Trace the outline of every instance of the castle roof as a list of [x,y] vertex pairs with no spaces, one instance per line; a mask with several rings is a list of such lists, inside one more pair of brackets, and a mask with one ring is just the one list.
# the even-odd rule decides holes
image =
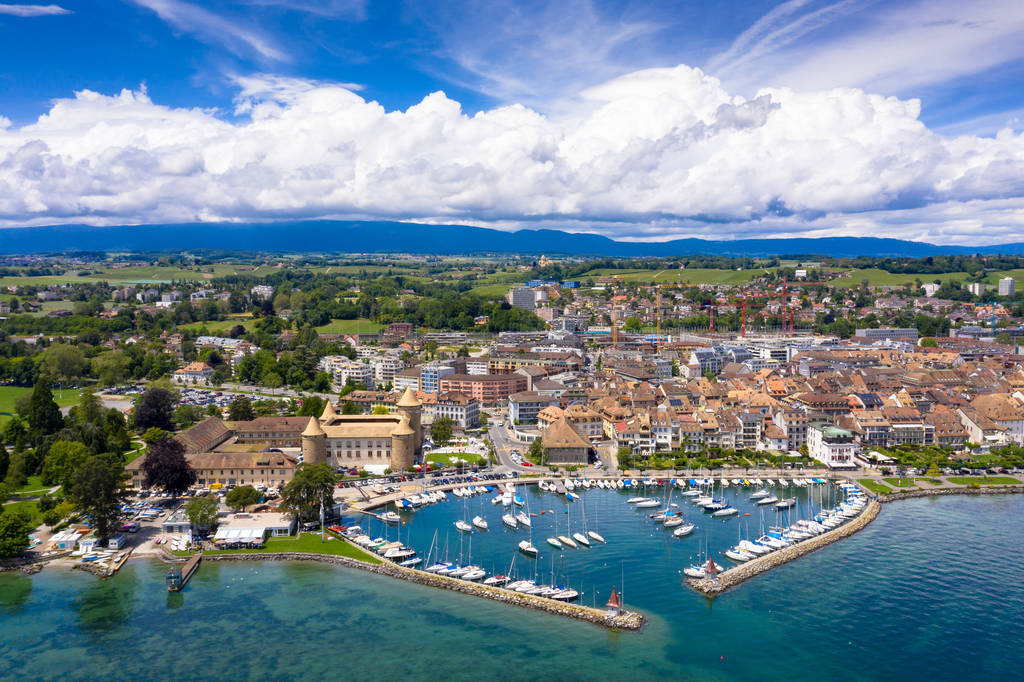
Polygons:
[[304,437],[313,437],[325,435],[325,433],[317,419],[311,416],[307,425],[301,435]]
[[411,387],[407,387],[405,391],[397,403],[397,407],[421,407],[421,402],[416,396]]

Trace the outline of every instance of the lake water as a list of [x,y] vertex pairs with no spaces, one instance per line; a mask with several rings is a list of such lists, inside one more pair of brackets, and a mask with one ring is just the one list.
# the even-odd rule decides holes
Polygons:
[[[675,571],[691,549],[658,533],[616,494],[584,493],[587,515],[609,541],[606,547],[567,553],[564,572],[576,583],[603,594],[624,575],[627,604],[648,614],[650,624],[642,634],[614,633],[584,623],[342,568],[310,563],[206,563],[182,593],[169,595],[164,584],[165,567],[157,562],[134,561],[107,582],[77,571],[48,569],[35,576],[0,574],[0,678],[215,679],[419,678],[531,680],[535,679],[854,680],[947,680],[1017,678],[1024,661],[1024,565],[1018,552],[1024,537],[1024,496],[925,498],[889,504],[866,530],[761,576],[712,601],[682,586]],[[445,524],[461,511],[461,501],[420,510],[404,530],[417,546],[433,537],[432,519]],[[473,560],[511,562],[511,536],[474,534]],[[701,519],[706,535],[732,537],[740,520],[711,522]],[[550,572],[550,555],[536,562]]]

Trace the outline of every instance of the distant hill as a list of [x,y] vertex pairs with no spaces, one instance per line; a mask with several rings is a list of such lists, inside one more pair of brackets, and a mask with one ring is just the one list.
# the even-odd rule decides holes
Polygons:
[[411,253],[447,255],[477,253],[499,253],[631,257],[707,254],[732,256],[811,255],[841,257],[876,256],[918,257],[975,253],[1024,254],[1024,243],[971,247],[941,245],[873,237],[845,237],[717,241],[691,238],[660,242],[620,242],[598,235],[569,233],[556,230],[523,230],[508,232],[471,226],[359,221],[294,221],[290,222],[237,224],[229,223],[98,227],[77,225],[0,229],[0,253],[19,254],[70,251],[151,251],[213,249],[241,251],[262,251],[342,253]]

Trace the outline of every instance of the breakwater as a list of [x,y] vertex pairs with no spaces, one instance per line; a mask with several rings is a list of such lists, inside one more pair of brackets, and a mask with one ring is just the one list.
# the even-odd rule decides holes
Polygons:
[[504,603],[572,618],[614,630],[639,631],[644,626],[645,618],[641,613],[626,611],[618,613],[567,603],[425,572],[399,566],[385,561],[380,564],[371,564],[348,557],[307,553],[284,552],[276,553],[204,554],[204,561],[313,561],[359,569],[427,586],[485,598]]
[[1003,485],[994,487],[980,487],[975,488],[970,486],[923,489],[899,491],[883,495],[879,495],[878,499],[882,502],[887,503],[900,500],[923,497],[955,495],[986,495],[1019,494],[1024,493],[1024,485]]
[[881,507],[878,501],[872,499],[857,517],[837,528],[799,543],[754,559],[733,568],[724,571],[715,578],[687,579],[687,583],[696,590],[707,595],[716,595],[726,591],[760,574],[856,533],[875,519]]

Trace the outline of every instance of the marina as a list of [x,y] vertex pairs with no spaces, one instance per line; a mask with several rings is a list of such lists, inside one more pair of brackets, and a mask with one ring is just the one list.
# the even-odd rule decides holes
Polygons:
[[[182,593],[165,592],[165,564],[135,559],[108,581],[75,571],[48,569],[30,577],[17,572],[0,574],[0,618],[19,627],[0,628],[1,670],[4,678],[79,677],[83,656],[89,659],[91,676],[206,679],[230,674],[240,679],[336,676],[337,657],[322,655],[326,641],[353,648],[390,678],[431,675],[439,669],[456,670],[452,677],[466,677],[482,655],[509,680],[593,678],[748,680],[763,676],[765,661],[774,661],[773,674],[788,679],[884,680],[925,678],[943,682],[974,678],[982,661],[988,674],[1013,679],[1023,662],[1024,642],[1016,625],[1024,602],[1024,584],[1005,578],[1016,573],[1016,559],[1004,549],[1024,542],[1024,526],[1004,522],[1024,514],[1024,495],[1003,495],[910,499],[890,505],[863,531],[795,561],[712,602],[663,573],[660,544],[640,561],[641,537],[614,540],[608,527],[607,567],[597,566],[585,578],[602,586],[603,606],[620,577],[620,561],[626,560],[625,605],[648,615],[642,636],[628,637],[543,611],[523,609],[450,590],[430,589],[385,575],[310,561],[206,561]],[[167,641],[185,637],[194,645],[189,656],[167,656]],[[944,641],[972,641],[965,655],[938,655]],[[445,646],[408,647],[425,633]],[[736,525],[723,530],[723,543],[736,544]],[[598,501],[591,491],[581,495],[588,509]],[[251,642],[261,641],[261,656],[251,656]],[[281,637],[302,623],[302,636]],[[971,547],[971,562],[963,562],[964,547]],[[893,661],[899,659],[904,674],[894,672]]]
[[[597,607],[605,602],[610,587],[628,585],[627,565],[641,555],[661,569],[665,581],[703,577],[710,557],[727,584],[734,582],[727,569],[827,534],[862,514],[868,499],[856,485],[817,478],[775,479],[651,478],[611,478],[589,479],[555,477],[529,481],[518,480],[455,486],[445,498],[437,491],[419,493],[417,505],[405,496],[376,507],[378,514],[399,514],[399,524],[381,522],[377,516],[346,519],[350,525],[361,524],[348,538],[391,559],[404,558],[435,574],[524,593]],[[619,561],[619,580],[600,581],[595,578]],[[615,544],[624,542],[630,547],[643,542],[643,549],[626,558]],[[712,595],[721,589],[691,582],[689,586]],[[784,555],[791,558],[802,552],[790,551]],[[400,547],[403,554],[388,557]],[[760,573],[749,568],[744,575]]]

